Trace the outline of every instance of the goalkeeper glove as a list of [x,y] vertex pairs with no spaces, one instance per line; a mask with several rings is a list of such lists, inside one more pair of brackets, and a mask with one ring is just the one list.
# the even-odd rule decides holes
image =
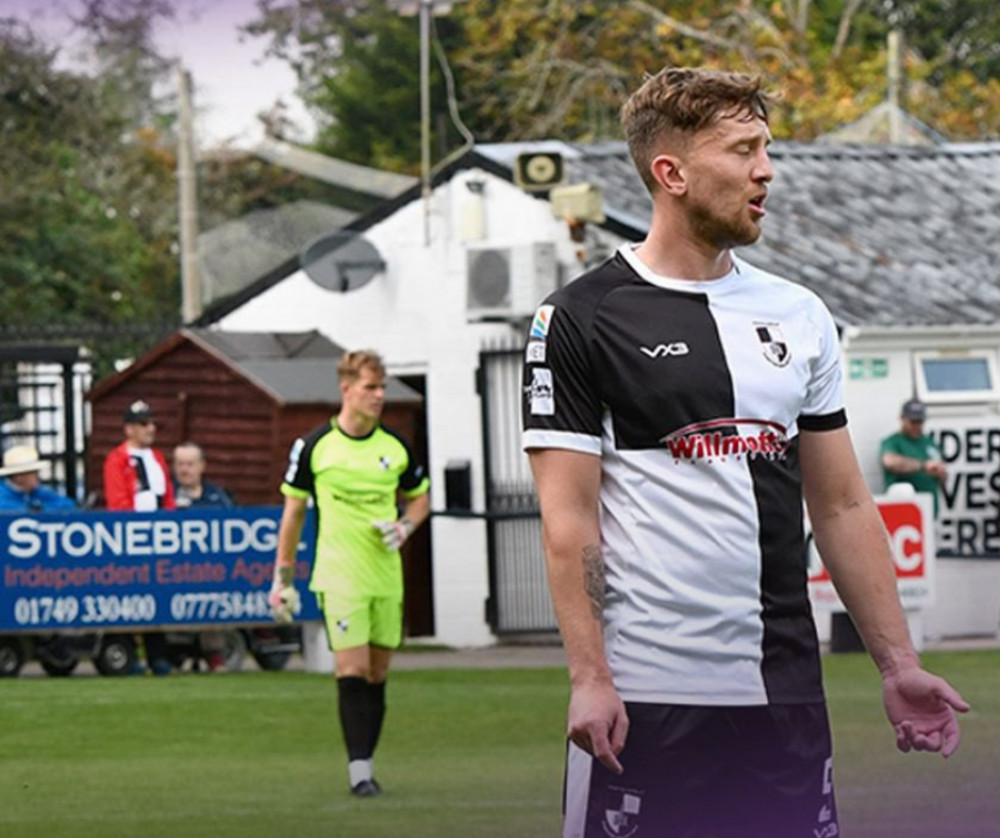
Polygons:
[[268,596],[268,602],[272,609],[273,619],[279,624],[288,624],[292,622],[296,613],[300,611],[301,605],[299,593],[291,580],[294,568],[284,568],[276,564],[272,586]]
[[410,519],[404,517],[393,521],[374,521],[373,526],[379,532],[384,545],[388,550],[399,550],[412,533],[415,527]]

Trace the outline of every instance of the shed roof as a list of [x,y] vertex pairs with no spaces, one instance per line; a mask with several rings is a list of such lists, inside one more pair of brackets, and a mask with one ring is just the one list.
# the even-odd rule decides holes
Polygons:
[[[309,404],[336,404],[340,402],[336,362],[346,351],[316,330],[301,332],[231,332],[202,328],[181,330],[139,358],[133,365],[95,385],[87,395],[90,400],[104,395],[153,365],[183,341],[191,341],[284,405]],[[394,376],[388,376],[386,383],[386,401],[394,404],[417,403],[423,399],[418,392]]]

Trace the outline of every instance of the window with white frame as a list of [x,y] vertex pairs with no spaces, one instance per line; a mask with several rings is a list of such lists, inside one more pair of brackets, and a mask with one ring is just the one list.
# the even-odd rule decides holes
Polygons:
[[915,352],[914,356],[917,397],[928,403],[964,403],[1000,400],[1000,388],[998,384],[996,351],[987,349],[980,350],[930,351]]

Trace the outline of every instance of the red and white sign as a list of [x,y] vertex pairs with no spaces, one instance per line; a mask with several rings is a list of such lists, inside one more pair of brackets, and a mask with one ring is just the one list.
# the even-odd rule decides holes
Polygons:
[[[880,496],[875,498],[891,543],[900,600],[905,609],[919,608],[933,603],[935,558],[933,519],[933,500],[930,495],[916,494],[908,497]],[[815,547],[810,528],[807,532],[808,580],[809,595],[815,610],[844,611],[844,607],[833,586],[832,581]]]

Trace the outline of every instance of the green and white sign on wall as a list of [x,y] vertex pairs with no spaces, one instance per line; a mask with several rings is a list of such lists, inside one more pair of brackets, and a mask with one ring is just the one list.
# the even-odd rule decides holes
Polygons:
[[877,379],[883,379],[888,377],[888,370],[889,364],[887,358],[869,357],[862,357],[849,359],[849,379],[854,380]]

